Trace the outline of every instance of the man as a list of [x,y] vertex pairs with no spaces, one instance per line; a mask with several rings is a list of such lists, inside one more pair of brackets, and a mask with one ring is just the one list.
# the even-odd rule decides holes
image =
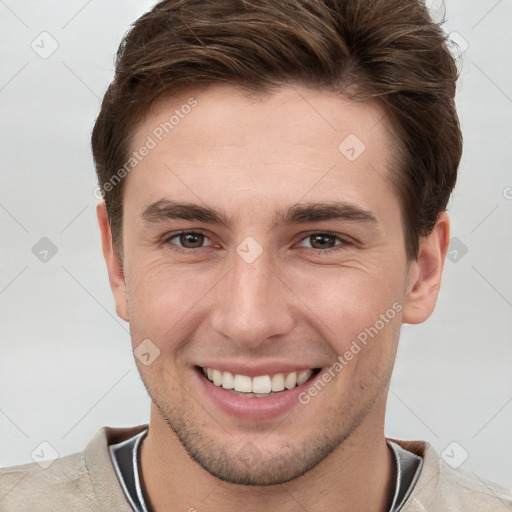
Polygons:
[[128,429],[102,428],[83,453],[61,458],[45,470],[33,465],[4,469],[1,482],[8,490],[1,510],[306,511],[512,511],[512,498],[506,490],[466,472],[449,468],[427,442],[387,440],[383,430],[386,400],[402,323],[423,323],[435,308],[449,236],[449,220],[444,210],[454,185],[461,152],[461,137],[454,105],[456,68],[439,27],[431,21],[421,1],[376,0],[300,1],[173,0],[161,2],[136,22],[119,49],[115,78],[106,94],[91,139],[103,201],[97,209],[107,267],[118,315],[129,323],[136,362],[152,401],[149,425]]

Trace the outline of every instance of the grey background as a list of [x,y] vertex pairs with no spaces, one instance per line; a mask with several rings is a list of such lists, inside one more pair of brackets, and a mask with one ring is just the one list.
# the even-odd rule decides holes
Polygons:
[[[60,456],[81,450],[101,425],[124,426],[148,422],[149,401],[133,362],[127,325],[116,317],[101,251],[95,216],[95,179],[88,139],[103,94],[112,77],[114,53],[127,26],[154,3],[147,1],[38,1],[0,0],[0,38],[1,56],[0,82],[1,134],[0,207],[1,244],[0,259],[0,466],[31,462],[31,454],[47,441]],[[453,239],[436,313],[424,325],[404,327],[389,399],[387,436],[426,440],[458,464],[467,457],[462,467],[512,488],[512,342],[512,274],[511,270],[512,236],[512,67],[510,63],[512,6],[511,0],[447,0],[445,28],[464,51],[460,58],[461,76],[457,99],[465,141],[459,181],[449,208]],[[445,9],[441,1],[431,2],[434,15],[440,17]],[[45,55],[58,43],[53,55]]]

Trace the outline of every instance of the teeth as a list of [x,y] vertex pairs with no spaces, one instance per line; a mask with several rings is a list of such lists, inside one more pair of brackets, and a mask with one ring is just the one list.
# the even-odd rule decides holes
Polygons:
[[234,387],[235,391],[251,393],[252,391],[252,381],[250,377],[242,375],[237,374],[234,378]]
[[233,389],[234,387],[234,377],[232,373],[228,372],[223,372],[222,379],[222,387],[225,389]]
[[213,370],[213,381],[216,386],[220,386],[222,383],[222,372],[221,372],[218,370]]
[[284,375],[282,374],[277,374],[273,376],[272,381],[272,391],[276,392],[285,390],[285,382]]
[[292,372],[287,375],[284,382],[286,389],[291,389],[295,387],[297,383],[297,374],[296,372]]
[[312,370],[304,370],[306,371],[299,372],[297,376],[297,385],[299,386],[301,385],[309,379],[312,374]]
[[286,389],[292,389],[297,386],[301,385],[311,377],[313,370],[309,369],[298,372],[291,372],[287,374],[280,373],[272,376],[268,375],[263,375],[252,378],[248,376],[238,374],[234,375],[230,372],[223,372],[219,370],[209,368],[203,369],[203,374],[217,386],[221,386],[225,389],[233,389],[238,392],[259,394],[258,395],[282,391]]
[[270,393],[272,389],[271,388],[271,378],[267,375],[262,376],[258,376],[253,378],[252,383],[252,393]]

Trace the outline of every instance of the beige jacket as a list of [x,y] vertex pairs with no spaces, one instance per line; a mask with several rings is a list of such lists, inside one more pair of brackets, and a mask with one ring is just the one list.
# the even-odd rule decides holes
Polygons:
[[[131,508],[125,498],[110,459],[108,445],[123,441],[144,429],[146,425],[130,428],[115,428],[105,427],[99,430],[83,452],[60,458],[44,469],[35,463],[0,469],[0,512],[6,512],[92,512],[105,511],[130,512]],[[421,473],[412,494],[403,508],[403,512],[501,512],[512,511],[512,493],[469,472],[451,469],[427,442],[393,440],[406,449],[420,455],[424,461]]]

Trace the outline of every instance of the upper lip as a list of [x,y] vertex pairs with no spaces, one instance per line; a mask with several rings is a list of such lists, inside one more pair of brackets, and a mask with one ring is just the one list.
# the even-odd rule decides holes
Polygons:
[[285,374],[290,373],[295,371],[299,372],[305,370],[319,368],[321,366],[316,366],[306,365],[302,363],[295,364],[291,363],[275,362],[271,362],[263,364],[254,364],[243,362],[216,362],[212,361],[203,363],[196,365],[205,368],[209,368],[225,372],[230,372],[234,375],[243,375],[251,377],[266,375],[273,375],[281,373]]

